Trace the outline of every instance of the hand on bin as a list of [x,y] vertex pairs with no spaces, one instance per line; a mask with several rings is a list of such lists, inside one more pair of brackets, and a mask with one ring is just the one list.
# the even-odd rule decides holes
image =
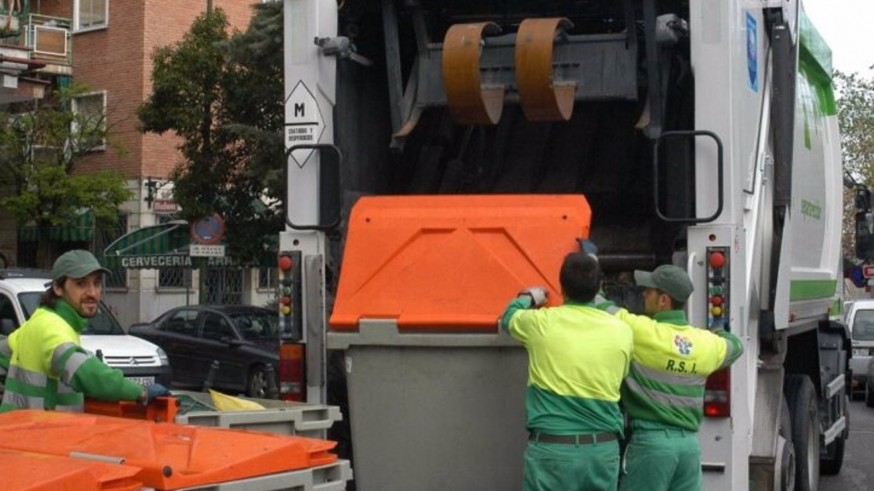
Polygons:
[[147,404],[151,402],[156,398],[162,396],[167,396],[172,395],[170,391],[167,388],[160,384],[155,383],[144,387],[144,391],[141,397],[140,402],[144,404]]
[[523,290],[517,296],[528,296],[531,300],[531,307],[538,307],[542,306],[547,303],[548,294],[548,290],[543,287],[536,286],[534,287],[530,287]]

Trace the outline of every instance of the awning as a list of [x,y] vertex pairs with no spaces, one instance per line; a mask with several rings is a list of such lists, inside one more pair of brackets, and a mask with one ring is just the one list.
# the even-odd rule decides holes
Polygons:
[[141,269],[150,269],[192,267],[191,257],[189,255],[189,248],[191,241],[187,222],[179,220],[158,225],[140,228],[130,232],[117,239],[105,248],[103,260],[104,265],[110,268]]
[[[192,257],[190,253],[192,242],[188,223],[183,220],[175,220],[163,224],[136,229],[112,242],[104,251],[102,262],[107,268],[140,269],[158,269],[199,268],[203,267],[216,268],[226,267],[233,268],[251,266],[243,264],[235,258],[226,256],[220,257]],[[268,258],[262,259],[262,265],[275,265],[276,255],[275,248]]]
[[[53,242],[90,242],[93,236],[94,224],[94,217],[92,212],[89,210],[81,214],[71,223],[67,225],[55,226],[50,227],[48,231],[48,239]],[[34,225],[19,226],[17,232],[19,242],[37,242],[38,238],[38,228]]]

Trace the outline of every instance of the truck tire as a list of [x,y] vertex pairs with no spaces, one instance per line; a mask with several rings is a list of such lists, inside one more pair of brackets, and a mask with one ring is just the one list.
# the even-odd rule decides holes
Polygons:
[[808,376],[799,374],[788,374],[784,390],[789,406],[792,429],[792,440],[795,448],[796,480],[796,491],[814,491],[818,489],[820,465],[820,445],[818,405],[815,389]]
[[780,457],[777,463],[778,467],[775,470],[779,478],[779,482],[775,484],[775,491],[795,491],[795,481],[796,473],[795,454],[792,437],[791,419],[786,397],[783,397],[781,407],[781,416],[778,431],[778,438],[781,442],[778,446],[778,452]]
[[[820,462],[820,472],[824,475],[836,475],[839,473],[843,463],[846,443],[846,439],[848,436],[848,431],[843,431],[833,442],[826,447],[826,452]],[[844,413],[847,419],[847,427],[849,427],[849,396],[845,394],[844,401]]]

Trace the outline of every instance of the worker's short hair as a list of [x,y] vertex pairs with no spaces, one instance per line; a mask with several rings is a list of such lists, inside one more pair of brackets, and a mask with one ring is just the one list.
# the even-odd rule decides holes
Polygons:
[[581,303],[591,302],[600,289],[601,279],[601,271],[598,261],[590,255],[582,252],[572,252],[565,256],[560,272],[559,278],[563,293],[570,300]]
[[47,289],[41,296],[39,305],[53,309],[56,307],[57,300],[61,298],[54,291],[54,286],[57,285],[63,288],[67,279],[66,275],[47,283]]

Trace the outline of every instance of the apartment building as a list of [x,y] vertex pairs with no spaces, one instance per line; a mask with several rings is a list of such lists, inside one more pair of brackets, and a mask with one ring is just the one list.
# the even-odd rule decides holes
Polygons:
[[[0,47],[0,87],[16,86],[15,92],[0,88],[0,104],[40,97],[53,84],[84,83],[94,90],[74,101],[74,110],[105,111],[114,144],[91,154],[76,167],[80,173],[113,168],[123,173],[134,197],[123,205],[117,230],[97,230],[86,215],[68,230],[58,230],[52,239],[67,242],[61,246],[88,247],[98,255],[117,238],[139,231],[137,242],[155,233],[158,238],[140,254],[167,255],[160,247],[172,242],[162,236],[189,237],[189,225],[177,221],[169,173],[181,160],[175,135],[142,134],[138,131],[137,108],[150,94],[153,49],[180,41],[196,17],[210,6],[224,10],[232,26],[244,31],[253,15],[251,0],[19,0],[0,3],[0,38],[6,46]],[[235,268],[233,258],[214,258],[178,261],[142,259],[111,263],[115,272],[107,281],[106,299],[124,325],[151,319],[172,306],[206,302],[264,305],[273,299],[273,283],[270,268]],[[0,214],[0,259],[11,265],[32,266],[34,248],[28,245],[33,238],[25,225],[11,223],[8,217]],[[11,24],[3,38],[3,23]],[[122,241],[129,250],[134,241]],[[6,79],[17,76],[17,85]]]

